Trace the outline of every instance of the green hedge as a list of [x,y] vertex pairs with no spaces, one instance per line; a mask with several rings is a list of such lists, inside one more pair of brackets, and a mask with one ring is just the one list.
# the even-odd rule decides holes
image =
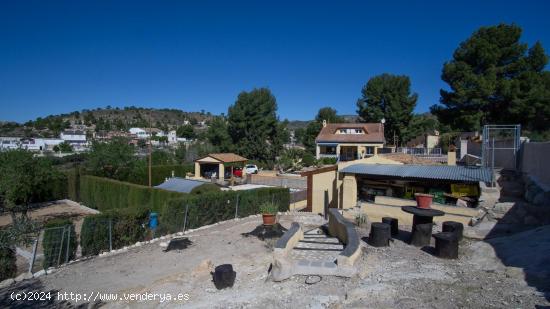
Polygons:
[[79,193],[80,185],[79,187],[80,181],[80,170],[76,167],[69,170],[65,171],[65,173],[67,180],[67,198],[73,201],[78,201],[80,200]]
[[16,261],[15,248],[0,248],[0,281],[11,278],[15,277],[17,268],[16,265]]
[[56,267],[60,263],[64,263],[67,258],[67,249],[68,251],[68,260],[71,260],[75,258],[77,245],[75,228],[71,220],[67,219],[55,219],[50,221],[45,225],[45,229],[43,241],[43,249],[44,255],[43,268],[46,269],[50,267]]
[[278,207],[280,211],[288,211],[290,194],[288,189],[284,188],[260,188],[260,189],[241,191],[230,191],[210,192],[198,195],[186,195],[185,197],[172,200],[167,203],[161,214],[159,223],[162,233],[172,233],[182,231],[186,205],[189,205],[188,212],[187,228],[195,228],[234,218],[236,205],[238,198],[238,217],[245,217],[251,215],[260,213],[259,208],[262,203],[273,201]]
[[[136,242],[144,240],[147,232],[148,210],[125,209],[109,210],[104,213],[86,217],[83,222],[80,241],[82,250],[82,255],[86,256],[91,255],[96,255],[104,251],[108,251],[112,244],[112,249],[116,249],[133,244]],[[110,237],[112,242],[110,245]]]
[[198,195],[208,193],[216,192],[220,192],[221,190],[219,186],[215,184],[211,183],[205,183],[203,184],[198,186],[192,189],[189,193],[192,194]]
[[[172,171],[174,172],[174,176],[184,178],[188,172],[194,172],[194,163],[184,163],[186,164],[170,165],[154,165],[151,167],[152,171],[152,185],[155,186],[160,184],[164,182],[166,178],[172,177]],[[138,184],[146,186],[148,185],[148,167],[146,166],[138,171],[136,171],[126,180],[131,183]]]
[[133,209],[145,209],[155,211],[160,211],[168,200],[183,197],[186,193],[181,193],[163,190],[114,180],[110,179],[87,175],[80,175],[80,201],[85,205],[103,212],[112,209],[132,208]]

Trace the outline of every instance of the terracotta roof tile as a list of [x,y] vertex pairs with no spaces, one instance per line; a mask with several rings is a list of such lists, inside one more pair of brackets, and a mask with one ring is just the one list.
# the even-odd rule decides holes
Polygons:
[[[322,128],[316,139],[316,142],[330,142],[347,143],[383,143],[385,142],[383,130],[383,126],[379,123],[329,123],[324,127]],[[338,129],[350,128],[351,129],[360,128],[364,130],[365,134],[336,134]]]
[[248,159],[233,153],[210,153],[212,154],[208,154],[208,156],[223,162],[226,163],[247,161]]

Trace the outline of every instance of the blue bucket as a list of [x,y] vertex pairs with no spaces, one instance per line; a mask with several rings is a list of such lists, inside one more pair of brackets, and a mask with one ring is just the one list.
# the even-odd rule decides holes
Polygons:
[[149,216],[149,228],[152,229],[156,229],[158,225],[158,214],[155,212],[151,212]]

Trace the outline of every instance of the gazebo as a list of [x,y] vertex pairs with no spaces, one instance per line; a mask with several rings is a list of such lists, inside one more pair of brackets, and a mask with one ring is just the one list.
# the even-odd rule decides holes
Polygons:
[[[195,177],[199,179],[202,175],[203,166],[210,166],[211,168],[216,165],[218,166],[217,171],[218,177],[220,180],[224,180],[225,170],[224,164],[229,163],[241,163],[244,165],[247,159],[234,153],[212,153],[205,156],[195,160]],[[231,176],[233,173],[233,167],[231,167]]]

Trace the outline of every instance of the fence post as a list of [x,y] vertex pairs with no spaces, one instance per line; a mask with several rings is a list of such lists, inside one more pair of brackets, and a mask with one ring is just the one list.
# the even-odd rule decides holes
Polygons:
[[34,241],[33,247],[32,256],[31,260],[29,264],[29,273],[32,273],[32,270],[34,265],[36,254],[38,243],[38,242],[40,235],[41,231],[39,231],[35,240]]
[[189,204],[186,204],[186,206],[184,218],[183,228],[183,232],[185,232],[186,229],[188,212]]
[[112,251],[112,218],[110,218],[109,221],[109,250]]
[[238,193],[236,198],[235,213],[235,219],[238,218],[238,211],[239,201],[239,197]]
[[71,230],[70,226],[67,226],[67,234],[68,232],[67,242],[66,255],[66,259],[65,263],[68,263],[69,259],[70,244]]
[[64,240],[65,231],[65,227],[63,227],[62,234],[61,243],[60,241],[60,246],[59,250],[57,263],[56,267],[58,267],[60,263],[60,260],[62,252],[62,248]]

